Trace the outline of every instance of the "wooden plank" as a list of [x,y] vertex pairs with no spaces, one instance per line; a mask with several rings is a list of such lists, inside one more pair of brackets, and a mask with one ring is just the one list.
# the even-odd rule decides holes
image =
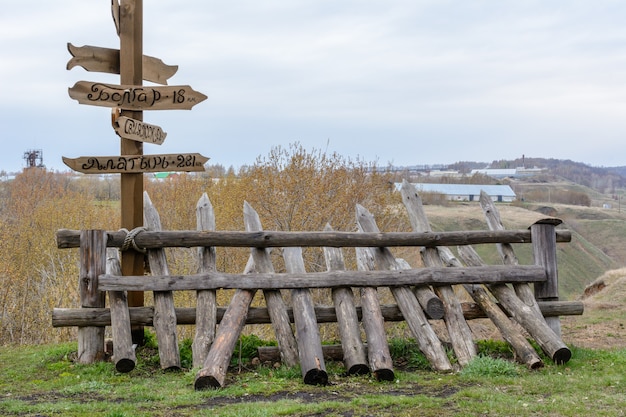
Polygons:
[[188,85],[162,86],[120,85],[85,81],[79,81],[73,86],[68,89],[69,96],[81,104],[113,108],[117,107],[127,110],[141,111],[146,110],[189,110],[196,105],[207,99],[207,96],[195,90]]
[[[297,343],[291,327],[285,304],[279,289],[263,286],[258,288],[263,288],[263,292],[279,348],[281,352],[283,363],[290,367],[298,365],[298,354]],[[253,283],[260,273],[276,277],[269,253],[268,249],[252,248],[251,253],[255,266],[257,272],[254,276]],[[258,214],[248,202],[244,202],[244,222],[246,231],[259,231],[263,229]],[[291,289],[304,288],[309,288],[306,286],[299,286]]]
[[[132,371],[135,367],[136,361],[135,347],[132,340],[132,334],[130,314],[128,305],[127,294],[125,291],[111,291],[109,294],[109,301],[111,313],[111,327],[113,342],[113,355],[112,359],[118,372],[125,373]],[[108,274],[117,275],[122,275],[118,251],[112,247],[107,250],[107,256],[106,269]]]
[[[328,379],[322,349],[320,334],[315,314],[313,300],[309,288],[291,290],[295,326],[301,370],[303,378],[305,384],[312,385],[328,385]],[[283,249],[283,257],[285,261],[285,266],[288,273],[296,272],[301,273],[306,273],[301,248],[297,247],[289,247]]]
[[[219,247],[286,247],[290,246],[311,247],[393,247],[420,246],[429,247],[496,243],[500,242],[517,243],[530,242],[531,236],[530,230],[505,230],[501,231],[477,231],[422,233],[404,232],[376,233],[336,232],[338,231],[308,232],[262,231],[258,232],[228,231],[209,232],[183,231],[145,232],[137,236],[136,242],[144,248],[214,246]],[[59,229],[56,234],[57,248],[75,248],[79,246],[79,230]],[[109,247],[121,247],[126,236],[125,232],[115,231],[107,231]],[[572,232],[557,230],[557,242],[570,242]]]
[[[434,370],[446,372],[453,370],[451,364],[442,345],[434,331],[430,325],[416,297],[408,286],[395,286],[390,289],[408,325],[416,339],[419,347],[426,357]],[[375,261],[376,268],[380,270],[397,270],[398,266],[395,258],[387,248],[369,248],[368,250],[372,253]],[[368,232],[379,232],[373,215],[361,205],[357,205],[357,224],[360,230]]]
[[[192,347],[193,367],[201,367],[204,365],[215,336],[217,321],[217,303],[215,290],[201,290],[196,293],[197,307],[196,330]],[[203,193],[196,206],[197,230],[215,231],[215,216],[213,207],[206,193]],[[198,252],[199,267],[198,269],[199,273],[216,271],[216,251],[214,247],[199,247]]]
[[[367,286],[362,288],[360,294],[361,298],[362,322],[365,333],[368,346],[367,354],[370,368],[372,373],[378,380],[391,381],[395,380],[395,373],[393,369],[393,364],[386,336],[384,325],[384,321],[378,296],[378,292],[376,286]],[[366,248],[356,248],[357,266],[360,271],[368,271],[375,268],[371,254]]]
[[[78,47],[68,43],[67,46],[72,57],[67,64],[67,70],[79,66],[90,72],[98,72],[114,74],[120,74],[120,49],[105,48],[87,45]],[[154,57],[143,55],[142,60],[143,74],[142,76],[143,80],[163,85],[167,85],[167,80],[173,76],[178,70],[178,65],[167,65],[160,59]]]
[[[111,325],[110,309],[106,308],[55,308],[52,312],[52,327],[88,326],[101,327]],[[544,317],[575,315],[583,315],[585,306],[579,301],[554,301],[552,302],[538,302]],[[129,310],[131,323],[136,325],[153,326],[154,307],[130,307]],[[249,309],[245,324],[270,324],[269,312],[263,307],[254,307]],[[337,311],[334,307],[326,306],[315,306],[316,319],[318,323],[337,323]],[[175,308],[178,325],[195,325],[197,308]],[[380,305],[384,321],[395,322],[404,321],[404,317],[397,305]],[[488,317],[476,303],[463,302],[462,307],[464,317],[468,320],[486,318]],[[224,316],[226,308],[218,306],[217,313],[217,319],[218,325]],[[356,309],[357,321],[362,319],[362,310],[357,305]],[[291,323],[293,323],[293,310],[288,307],[287,312]]]
[[[361,336],[357,311],[355,303],[353,290],[349,287],[340,287],[331,289],[332,297],[336,312],[336,320],[343,350],[343,362],[348,375],[362,375],[371,372],[367,363],[367,354]],[[345,270],[345,266],[342,249],[338,248],[324,247],[324,255],[328,271],[340,271]],[[326,224],[325,231],[332,230],[330,225]]]
[[249,289],[262,288],[272,290],[306,288],[336,288],[344,286],[355,287],[391,287],[407,285],[441,285],[489,283],[532,282],[545,280],[545,270],[540,266],[532,265],[512,267],[498,265],[490,266],[459,268],[433,267],[405,270],[377,271],[337,271],[300,273],[257,273],[252,276],[245,274],[232,274],[220,272],[212,272],[190,275],[121,276],[102,275],[99,280],[99,289],[104,291],[117,290],[156,291],[230,289]]
[[[89,308],[101,308],[105,306],[105,293],[97,289],[99,276],[106,270],[106,233],[101,230],[84,230],[81,234],[79,290],[81,306]],[[98,361],[104,360],[104,328],[91,327],[82,327],[78,329],[78,363],[88,364]]]
[[176,172],[201,172],[205,171],[204,164],[210,159],[198,153],[187,153],[185,154],[165,154],[143,155],[99,156],[84,156],[76,158],[62,158],[64,163],[73,170],[87,174],[101,174],[110,173],[135,174],[151,172],[163,172],[167,171]]
[[[159,354],[161,368],[165,370],[180,370],[181,366],[177,335],[176,322],[176,318],[173,295],[172,291],[153,291],[154,305],[154,327],[156,332]],[[151,272],[156,274],[169,275],[169,270],[164,249],[152,249],[148,251],[148,258]],[[151,201],[147,193],[148,192],[144,192],[144,214],[146,227],[155,230],[161,230],[161,225],[160,216]],[[126,277],[118,277],[122,279],[126,279]]]
[[161,127],[145,123],[144,122],[127,117],[120,117],[115,120],[113,126],[115,131],[121,138],[136,141],[160,145],[163,143],[167,135],[167,133],[163,131]]
[[[452,287],[448,285],[434,287],[434,290],[443,303],[445,313],[444,318],[450,339],[458,361],[461,366],[467,365],[477,354],[476,347],[473,340],[471,331],[463,316],[460,304],[455,295]],[[403,181],[401,192],[403,202],[407,210],[412,227],[414,232],[432,232],[431,228],[425,213],[419,196],[415,187],[406,181]],[[443,263],[440,258],[437,248],[425,248],[421,253],[424,265],[428,267],[442,267]]]

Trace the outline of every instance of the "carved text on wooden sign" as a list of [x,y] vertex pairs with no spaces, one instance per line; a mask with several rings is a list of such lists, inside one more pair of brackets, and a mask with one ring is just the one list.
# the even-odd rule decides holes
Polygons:
[[208,158],[197,153],[189,153],[185,154],[136,155],[118,156],[93,156],[74,158],[69,158],[63,157],[63,162],[72,169],[79,172],[91,174],[118,173],[133,173],[156,172],[172,171],[173,172],[200,172],[204,171],[204,165],[208,160]]
[[189,86],[135,86],[108,84],[95,82],[79,81],[73,87],[69,88],[69,96],[82,104],[106,107],[119,107],[126,110],[159,110],[190,109],[195,105],[205,100],[207,96],[194,90]]
[[149,124],[127,117],[121,116],[123,117],[118,117],[114,124],[114,130],[121,138],[143,142],[161,145],[165,140],[167,133],[164,132],[161,127]]
[[[105,48],[87,45],[81,47],[77,47],[68,42],[67,46],[72,57],[67,64],[67,69],[69,70],[76,66],[80,66],[89,71],[109,73],[116,74],[120,74],[120,51],[116,49]],[[178,69],[178,65],[167,65],[160,59],[144,55],[142,59],[143,75],[143,79],[152,82],[160,84],[167,85],[167,80],[175,74]]]

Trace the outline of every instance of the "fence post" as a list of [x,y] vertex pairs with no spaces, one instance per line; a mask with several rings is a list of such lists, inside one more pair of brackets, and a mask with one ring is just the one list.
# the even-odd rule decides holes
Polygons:
[[[107,234],[102,230],[82,230],[80,236],[80,269],[79,282],[80,302],[82,308],[105,308],[105,292],[98,291],[98,277],[106,272],[106,256]],[[104,359],[104,327],[78,327],[78,363],[88,364]]]
[[[556,234],[556,226],[563,222],[559,219],[550,218],[539,220],[530,227],[535,264],[545,267],[547,278],[546,282],[538,282],[534,284],[535,298],[539,301],[558,301],[559,297],[558,290],[558,276],[557,257]],[[561,331],[560,318],[558,317],[547,317],[546,322],[559,338],[561,337]]]

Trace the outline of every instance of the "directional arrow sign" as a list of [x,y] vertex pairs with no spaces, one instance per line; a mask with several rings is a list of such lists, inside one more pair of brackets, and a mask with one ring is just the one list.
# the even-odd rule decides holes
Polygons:
[[[68,42],[67,46],[72,57],[67,64],[68,71],[78,65],[88,71],[101,72],[115,74],[120,74],[120,51],[117,49],[104,48],[86,45],[87,46],[77,47]],[[165,64],[161,59],[143,55],[142,59],[143,73],[143,79],[152,82],[160,84],[167,85],[167,80],[177,72],[178,66]]]
[[121,116],[114,123],[114,130],[121,138],[137,141],[161,145],[164,141],[167,134],[158,126],[149,124],[130,118]]
[[118,85],[84,81],[79,81],[73,87],[69,88],[69,96],[82,104],[106,107],[119,107],[126,110],[157,110],[190,109],[195,105],[205,100],[207,96],[194,90],[189,86],[142,86]]
[[94,156],[74,158],[75,159],[63,157],[63,161],[67,166],[76,171],[88,174],[125,173],[164,172],[164,171],[181,172],[204,172],[204,164],[210,159],[197,153],[188,153],[186,154],[135,155],[121,156]]

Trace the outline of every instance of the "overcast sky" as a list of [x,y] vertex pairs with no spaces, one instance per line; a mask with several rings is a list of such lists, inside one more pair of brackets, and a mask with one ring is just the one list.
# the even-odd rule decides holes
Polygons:
[[[180,1],[144,0],[144,53],[180,67],[169,85],[189,85],[209,97],[191,110],[144,111],[144,121],[161,126],[168,135],[163,145],[144,145],[144,154],[198,152],[227,167],[251,164],[274,146],[300,142],[306,149],[318,149],[385,165],[431,164],[533,157],[569,159],[597,166],[626,166],[626,3],[622,0],[474,0],[352,0]],[[42,149],[46,167],[66,172],[61,157],[120,155],[119,138],[111,128],[110,109],[79,104],[68,96],[68,88],[79,80],[119,83],[119,76],[65,68],[70,56],[66,44],[120,48],[108,0],[78,0],[44,1],[22,0],[6,4],[0,17],[0,116],[2,145],[0,169],[19,172],[25,165],[22,154],[29,149]]]

